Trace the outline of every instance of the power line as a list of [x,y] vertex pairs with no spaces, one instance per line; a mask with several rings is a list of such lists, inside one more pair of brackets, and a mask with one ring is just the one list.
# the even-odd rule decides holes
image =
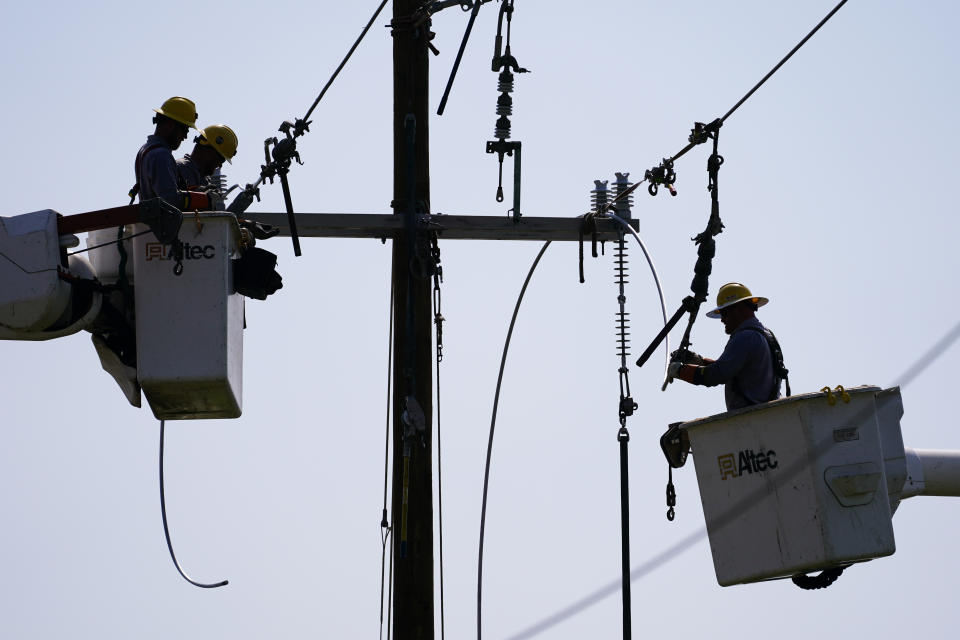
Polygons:
[[[509,636],[508,640],[527,640],[575,616],[619,590],[621,581],[617,579],[606,584],[577,601],[537,622],[516,634]],[[960,337],[960,321],[940,339],[914,364],[897,377],[894,386],[906,387],[942,356]],[[631,582],[636,582],[677,557],[706,538],[708,534],[705,527],[682,539],[670,547],[631,570]],[[722,527],[742,515],[743,511],[755,501],[755,495],[750,495],[718,520],[718,528]],[[779,483],[784,482],[807,466],[807,462],[802,460],[784,471]],[[815,452],[815,457],[819,457],[833,442],[828,441],[819,444]],[[766,493],[765,487],[761,492]]]
[[[390,439],[393,355],[393,327],[394,297],[395,291],[393,273],[391,272],[390,300],[388,310],[388,353],[385,438],[384,469],[384,483],[381,527],[382,543],[380,605],[380,636],[381,640],[383,636],[384,616],[385,570],[387,544],[392,530],[388,517],[387,506],[388,474],[390,455]],[[393,555],[391,552],[391,573]],[[387,620],[388,627],[390,622],[388,613]],[[392,579],[390,588],[392,592]]]
[[351,47],[329,80],[324,86],[315,100],[304,116],[302,120],[307,121],[310,116],[336,78],[356,49],[377,17],[386,5],[387,0],[383,0],[363,29],[360,35]]
[[[844,5],[848,0],[841,0],[802,40],[775,65],[767,74],[721,117],[708,125],[703,129],[718,128],[741,106],[775,73]],[[689,143],[667,161],[671,164],[680,158],[700,143],[705,142],[707,138],[696,137],[692,134]],[[647,176],[642,179],[615,198],[602,210],[596,213],[603,213],[609,210],[620,199],[627,196],[635,190],[642,184],[647,181]]]
[[934,363],[960,336],[960,322],[959,322],[927,351],[908,369],[901,375],[895,385],[903,387],[908,385],[926,369]]
[[[841,0],[816,26],[749,91],[732,107],[720,118],[706,127],[715,125],[717,129],[777,71],[834,15],[848,0]],[[669,162],[674,162],[706,139],[695,140],[692,135],[689,144],[671,158]]]
[[477,598],[477,639],[481,639],[482,603],[482,576],[484,541],[486,511],[493,440],[501,385],[508,351],[516,319],[525,293],[531,278],[543,255],[552,242],[548,240],[543,245],[532,264],[520,291],[509,326],[502,355],[495,394],[486,457],[484,476],[479,540]]
[[152,229],[148,229],[136,233],[118,238],[118,239],[96,245],[90,246],[69,253],[66,255],[70,256],[101,248],[109,246],[115,245],[119,242],[122,242],[143,235],[152,231]]
[[848,0],[841,0],[803,39],[776,65],[722,117],[720,119],[721,124],[731,115],[783,65],[842,7]]
[[182,568],[176,557],[173,547],[169,531],[166,510],[164,483],[164,455],[165,433],[165,420],[161,419],[160,424],[159,453],[159,475],[160,501],[163,529],[170,557],[180,575],[189,583],[199,588],[210,589],[218,588],[229,584],[229,580],[224,580],[214,583],[202,583],[191,578]]
[[[508,640],[524,640],[532,638],[549,629],[575,616],[608,597],[620,591],[622,581],[618,579],[608,583],[561,610],[545,618],[516,634],[509,636]],[[702,529],[689,535],[659,554],[632,569],[630,575],[631,583],[639,580],[701,541],[706,537],[706,529]]]
[[[510,342],[517,315],[528,285],[545,251],[551,243],[547,241],[542,247],[535,259],[523,283],[509,326],[501,361],[496,388],[486,457],[483,488],[478,560],[477,607],[477,638],[481,639],[482,593],[482,574],[486,509],[494,432],[503,373]],[[645,256],[656,286],[664,323],[667,322],[665,303],[659,276],[651,257],[641,237],[624,219],[612,214],[606,214],[605,217],[612,219],[635,238]],[[669,362],[669,337],[665,342],[665,350],[667,365]]]
[[[532,637],[572,617],[620,589],[620,580],[615,580],[516,635],[511,636],[509,640],[521,640]],[[848,0],[841,0],[824,18],[736,103],[722,116],[705,128],[713,128],[714,132],[805,44]],[[631,582],[638,580],[706,538],[707,532],[705,528],[688,536],[665,551],[631,571]],[[916,377],[951,344],[960,336],[960,322],[955,328],[942,339],[922,358],[901,377],[905,380],[903,386]],[[669,160],[670,165],[695,146],[707,140],[707,137],[698,137],[692,134],[689,143]],[[646,176],[610,202],[605,209],[595,212],[602,214],[620,199],[627,196],[647,180]],[[739,515],[742,508],[735,508],[720,521],[725,521]],[[480,626],[479,595],[478,589],[478,639]],[[791,469],[784,476],[789,477],[800,470]],[[481,525],[481,546],[482,542],[482,529]]]

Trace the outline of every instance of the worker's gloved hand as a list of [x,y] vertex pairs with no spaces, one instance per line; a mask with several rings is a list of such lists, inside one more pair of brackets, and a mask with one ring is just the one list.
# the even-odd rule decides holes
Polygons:
[[666,388],[679,374],[679,372],[684,363],[673,359],[668,366],[666,377],[661,388],[664,392]]
[[684,363],[677,361],[672,361],[669,365],[667,371],[667,378],[668,382],[672,382],[672,380],[679,376],[680,370],[684,364]]
[[685,363],[681,362],[678,360],[671,360],[669,365],[667,365],[667,377],[663,380],[663,386],[659,388],[662,392],[667,390],[667,385],[674,381],[672,379],[680,377],[680,371]]
[[222,193],[216,189],[211,189],[206,191],[210,202],[211,210],[216,211],[223,211],[226,209],[225,200]]
[[670,359],[685,364],[690,364],[698,366],[702,366],[706,364],[705,360],[701,355],[686,349],[678,349],[671,353]]

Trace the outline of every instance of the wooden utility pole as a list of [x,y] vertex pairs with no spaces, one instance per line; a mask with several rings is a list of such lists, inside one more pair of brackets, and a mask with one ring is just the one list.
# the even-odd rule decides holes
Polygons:
[[[501,216],[453,215],[430,215],[428,97],[430,20],[417,10],[424,6],[422,0],[394,0],[392,25],[394,76],[394,172],[393,213],[295,213],[300,236],[307,237],[369,238],[392,239],[393,335],[393,455],[391,515],[393,568],[392,601],[393,637],[399,640],[432,640],[434,636],[434,569],[432,471],[432,324],[429,229],[441,239],[573,241],[589,239],[614,240],[622,230],[613,221],[599,217],[585,231],[582,219],[567,217],[524,217],[517,220]],[[282,236],[291,234],[287,214],[247,212],[246,218],[278,227]]]
[[[395,145],[396,166],[394,214],[372,213],[295,213],[301,237],[393,239],[394,334],[393,450],[394,454],[391,526],[393,530],[393,638],[400,639],[434,638],[432,470],[432,388],[431,291],[429,279],[416,277],[410,270],[407,223],[403,220],[407,163],[403,156],[403,102],[398,99],[395,114],[398,130]],[[421,215],[417,227],[433,229],[441,240],[583,241],[583,219],[570,217],[524,217],[515,222],[506,216],[457,215]],[[421,85],[422,97],[410,96],[397,80],[397,96],[409,97],[423,118],[423,127],[418,117],[416,136],[416,200],[427,203],[428,187],[426,135],[426,63],[424,59]],[[406,520],[406,535],[403,536],[405,444],[407,394],[412,384],[413,394],[422,410],[422,432],[413,431],[409,444]],[[286,212],[247,212],[246,218],[277,227],[281,236],[291,235]],[[611,219],[597,218],[584,238],[613,241],[622,230]],[[412,316],[408,323],[406,299],[409,290]],[[408,361],[412,361],[413,382],[408,381]],[[636,229],[636,220],[628,221]],[[396,3],[410,5],[410,0]],[[577,273],[571,268],[571,279]]]
[[425,16],[416,16],[423,0],[394,0],[392,29],[394,73],[394,215],[404,217],[405,232],[394,237],[392,251],[394,302],[393,331],[393,469],[392,480],[393,614],[393,638],[408,640],[432,640],[434,636],[432,456],[432,397],[431,280],[413,266],[429,259],[429,247],[423,247],[423,234],[418,232],[416,215],[429,213],[428,45],[430,34],[430,20]]

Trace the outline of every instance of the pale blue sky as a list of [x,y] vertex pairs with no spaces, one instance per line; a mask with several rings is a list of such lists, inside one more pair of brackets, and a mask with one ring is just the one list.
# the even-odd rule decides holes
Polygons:
[[[130,408],[98,362],[86,333],[47,343],[0,343],[4,443],[0,450],[0,560],[6,569],[0,599],[0,636],[12,638],[375,637],[379,628],[380,546],[390,249],[376,241],[306,239],[298,259],[285,239],[266,243],[279,257],[285,287],[268,301],[247,304],[243,418],[168,424],[167,501],[174,544],[187,571],[200,580],[231,579],[226,589],[200,591],[180,580],[167,556],[160,520],[156,477],[158,425],[149,411]],[[960,319],[953,278],[960,266],[952,128],[960,108],[955,2],[852,1],[722,127],[720,199],[726,230],[718,239],[711,289],[738,279],[772,300],[759,315],[781,338],[795,393],[837,385],[890,384]],[[258,175],[263,139],[307,109],[378,3],[38,2],[6,5],[0,26],[3,216],[52,207],[65,215],[124,204],[136,151],[151,129],[151,110],[172,94],[194,98],[202,123],[226,122],[240,135],[240,154],[226,171],[231,182],[250,182]],[[517,0],[513,54],[534,73],[517,77],[513,134],[523,142],[525,214],[575,216],[586,211],[593,180],[629,170],[635,177],[684,146],[691,124],[721,116],[833,6],[831,2],[554,2]],[[508,359],[493,458],[484,570],[485,638],[507,638],[619,576],[616,313],[611,256],[586,263],[587,284],[577,283],[577,249],[573,243],[551,246],[529,288]],[[957,620],[954,599],[960,566],[953,539],[960,501],[919,497],[904,503],[895,517],[896,555],[854,567],[826,592],[803,593],[787,581],[729,588],[717,587],[708,544],[702,542],[633,586],[635,637],[728,635],[759,628],[784,640],[820,635],[952,637]],[[475,625],[476,560],[483,461],[500,351],[517,293],[539,244],[443,241],[445,342],[442,382],[447,637],[470,637]],[[295,207],[304,212],[388,212],[391,195],[391,40],[382,15],[316,113],[290,180]],[[431,119],[433,212],[498,215],[509,207],[495,203],[496,161],[483,150],[493,133],[496,77],[489,69],[497,8],[482,8],[444,117]],[[666,523],[662,498],[666,472],[657,442],[668,423],[721,411],[723,392],[676,384],[661,394],[659,364],[630,372],[639,411],[631,420],[632,557],[635,566],[704,525],[693,468],[677,473],[678,520]],[[638,195],[634,213],[662,276],[670,308],[687,294],[696,253],[690,238],[704,227],[709,211],[705,146],[677,162],[679,197]],[[949,352],[903,391],[906,446],[960,449],[953,411],[955,352]],[[658,329],[659,305],[636,249],[627,303],[634,319],[634,357]],[[436,108],[468,16],[453,8],[436,16],[431,101]],[[616,595],[544,634],[548,638],[619,637]],[[701,317],[694,328],[694,349],[716,355],[726,342],[720,324]],[[282,211],[280,187],[274,184],[254,210]]]

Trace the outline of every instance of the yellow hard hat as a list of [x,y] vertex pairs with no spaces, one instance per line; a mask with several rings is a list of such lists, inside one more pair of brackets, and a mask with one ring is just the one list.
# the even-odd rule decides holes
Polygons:
[[165,101],[160,109],[154,109],[155,112],[196,130],[197,111],[195,103],[187,98],[175,96]]
[[210,125],[201,130],[199,135],[196,140],[199,144],[212,146],[229,163],[236,154],[238,146],[238,139],[235,133],[227,125]]
[[754,296],[746,286],[740,283],[733,282],[723,285],[719,290],[717,296],[717,308],[706,313],[706,316],[712,318],[719,318],[721,310],[743,301],[750,301],[758,307],[766,305],[769,299],[762,297]]

